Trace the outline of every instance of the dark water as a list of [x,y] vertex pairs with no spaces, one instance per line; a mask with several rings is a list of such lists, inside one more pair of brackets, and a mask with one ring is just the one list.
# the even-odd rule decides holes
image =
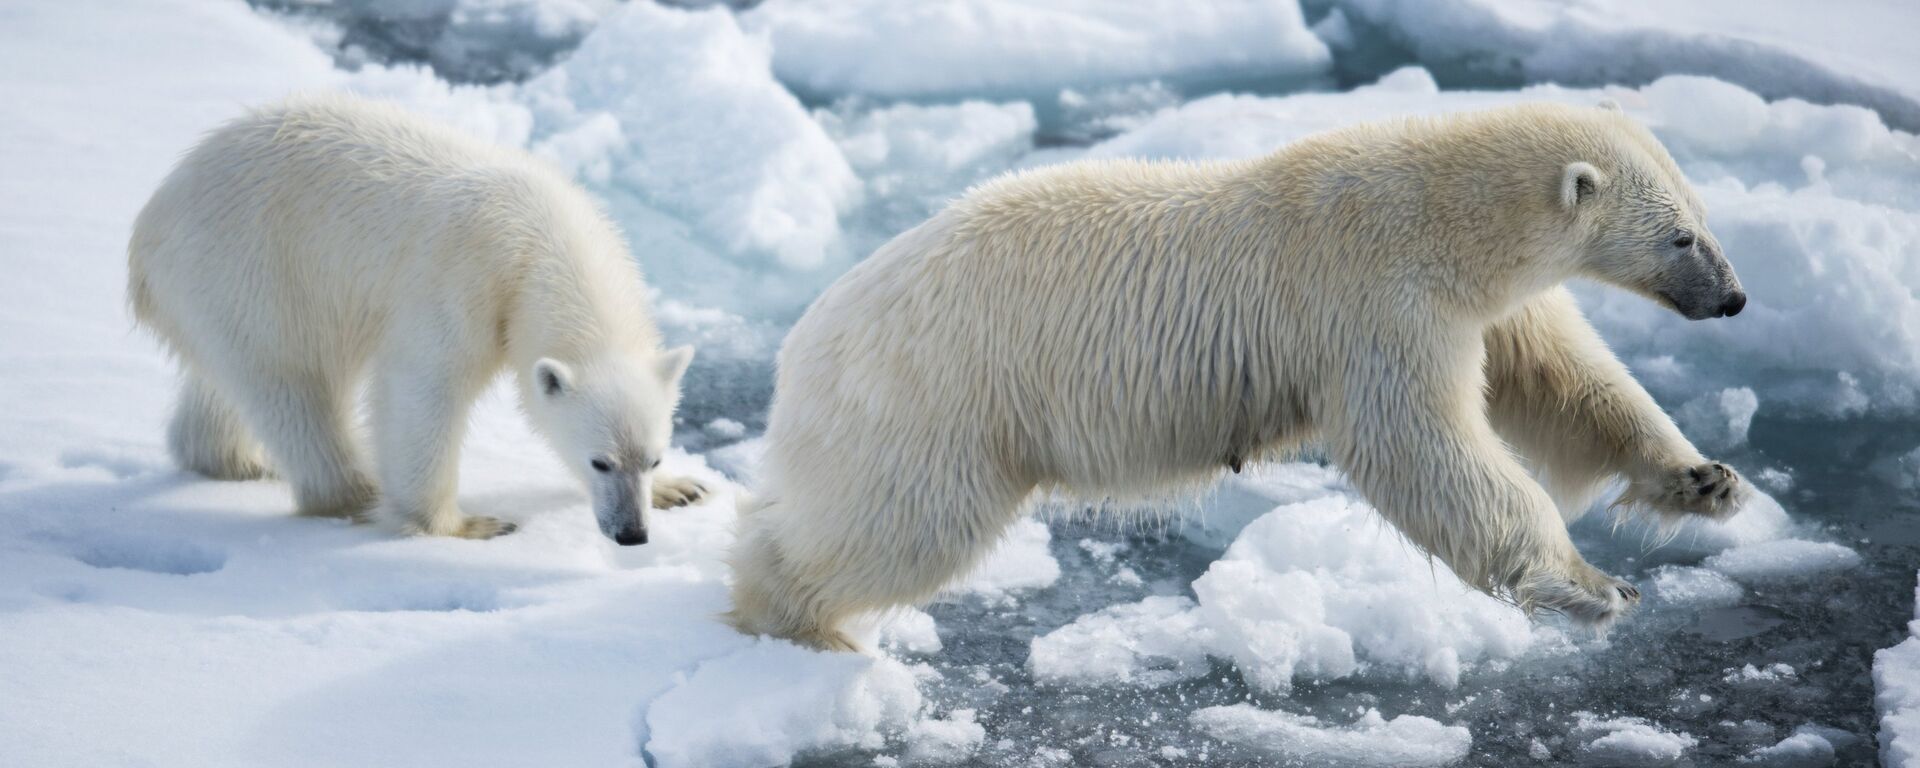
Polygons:
[[[1877,764],[1871,669],[1873,651],[1899,642],[1913,613],[1915,567],[1920,566],[1920,500],[1869,467],[1920,445],[1920,422],[1808,422],[1760,419],[1753,425],[1749,447],[1725,456],[1744,468],[1781,467],[1793,471],[1793,489],[1776,495],[1809,537],[1846,543],[1866,560],[1859,568],[1754,588],[1735,606],[1701,609],[1646,603],[1603,642],[1587,641],[1574,653],[1522,658],[1499,672],[1476,666],[1450,691],[1429,683],[1359,677],[1323,684],[1297,684],[1290,696],[1256,694],[1230,664],[1217,662],[1208,676],[1158,688],[1052,686],[1036,683],[1024,668],[1030,640],[1091,611],[1155,594],[1183,594],[1220,553],[1175,536],[1088,520],[1053,523],[1054,551],[1064,573],[1056,584],[1006,602],[972,598],[931,607],[945,650],[909,660],[928,663],[941,674],[926,690],[937,709],[975,708],[988,737],[968,765],[1272,765],[1274,761],[1215,741],[1188,725],[1187,714],[1204,707],[1244,702],[1348,723],[1357,707],[1376,707],[1387,718],[1410,713],[1470,728],[1474,745],[1463,766],[1541,765],[1528,751],[1538,739],[1556,764],[1582,762],[1581,746],[1594,736],[1572,737],[1574,712],[1640,717],[1700,740],[1677,765],[1725,765],[1810,723],[1847,732],[1833,737],[1840,766]],[[1575,538],[1596,566],[1637,580],[1662,563],[1692,564],[1701,558],[1644,549],[1640,541],[1612,541],[1605,526],[1581,525]],[[1736,685],[1723,680],[1728,668],[1788,663],[1797,673],[1786,683]],[[876,755],[902,755],[903,744],[884,750],[809,755],[798,763],[805,766],[871,766]],[[1102,563],[1081,546],[1083,540],[1126,545],[1119,563]],[[1121,587],[1108,578],[1118,564],[1134,568],[1144,583]],[[1165,756],[1168,745],[1185,751],[1185,757]]]

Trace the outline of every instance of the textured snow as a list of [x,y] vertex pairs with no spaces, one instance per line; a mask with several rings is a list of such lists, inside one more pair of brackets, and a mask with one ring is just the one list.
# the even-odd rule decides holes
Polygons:
[[1295,3],[1258,0],[1146,0],[1118,3],[1095,0],[927,0],[905,3],[882,0],[770,0],[743,15],[743,25],[770,38],[778,76],[801,93],[827,98],[855,94],[886,97],[1001,96],[1052,97],[1063,88],[1154,80],[1195,85],[1270,80],[1302,81],[1325,72],[1330,64],[1326,46],[1307,30]]
[[1330,725],[1315,717],[1257,708],[1249,703],[1200,709],[1188,718],[1197,727],[1220,740],[1239,744],[1290,764],[1411,768],[1417,766],[1444,766],[1467,756],[1473,738],[1465,727],[1448,726],[1429,718],[1407,715],[1385,720],[1377,710],[1369,709],[1350,725]]

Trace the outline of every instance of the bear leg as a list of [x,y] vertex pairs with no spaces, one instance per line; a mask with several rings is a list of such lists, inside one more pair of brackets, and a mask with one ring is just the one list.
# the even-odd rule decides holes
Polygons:
[[408,533],[486,539],[515,531],[515,524],[492,517],[463,515],[457,504],[458,458],[470,407],[488,378],[459,349],[439,348],[436,341],[452,334],[427,334],[423,343],[408,345],[398,343],[377,361],[372,389],[372,430],[382,489],[380,516]]
[[265,477],[267,470],[262,448],[249,434],[238,413],[203,378],[188,370],[167,433],[169,453],[181,469],[219,480],[251,480]]
[[1479,354],[1449,360],[1431,355],[1432,344],[1381,357],[1404,362],[1363,374],[1371,386],[1348,387],[1342,415],[1329,428],[1329,446],[1360,492],[1408,539],[1447,564],[1465,582],[1491,594],[1509,597],[1526,609],[1562,612],[1580,624],[1600,628],[1618,618],[1638,597],[1637,589],[1588,565],[1573,545],[1551,496],[1523,469],[1494,430],[1480,402],[1483,378]]
[[1651,510],[1665,516],[1698,515],[1720,520],[1738,511],[1748,491],[1732,468],[1705,459],[1617,358],[1581,314],[1570,293],[1558,287],[1535,298],[1513,314],[1490,326],[1485,334],[1489,413],[1499,433],[1525,456],[1555,494],[1569,518],[1583,513],[1594,489],[1610,476],[1626,477],[1630,487],[1615,504]]
[[307,375],[254,372],[222,378],[221,392],[231,394],[231,400],[270,457],[278,474],[292,485],[299,515],[361,520],[379,493],[362,468],[353,437],[349,389],[336,380]]

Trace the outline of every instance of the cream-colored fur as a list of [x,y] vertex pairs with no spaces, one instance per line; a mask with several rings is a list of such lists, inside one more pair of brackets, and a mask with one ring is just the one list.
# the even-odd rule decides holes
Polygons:
[[[643,509],[654,464],[665,449],[690,348],[662,351],[640,275],[619,234],[584,193],[525,154],[491,146],[386,106],[342,96],[313,96],[257,110],[214,131],[183,159],[140,213],[129,245],[130,299],[137,319],[161,338],[181,362],[185,381],[168,439],[180,466],[217,478],[259,478],[269,467],[292,484],[301,514],[357,517],[378,502],[380,516],[412,532],[485,538],[513,529],[508,522],[461,514],[455,503],[457,454],[471,401],[504,366],[519,374],[523,404],[533,423],[589,488],[602,529],[610,536],[645,539]],[[366,381],[376,471],[370,471],[353,434],[356,388]],[[652,487],[677,504],[700,494],[697,485],[666,477]]]
[[988,183],[881,249],[826,290],[794,328],[781,351],[764,481],[735,549],[734,625],[826,648],[852,648],[841,624],[852,614],[926,600],[990,549],[1037,490],[1101,499],[1153,496],[1204,485],[1239,462],[1272,457],[1319,438],[1362,493],[1401,531],[1478,588],[1597,625],[1618,616],[1638,592],[1587,564],[1572,545],[1553,501],[1514,450],[1571,499],[1616,474],[1632,483],[1625,501],[1673,514],[1727,515],[1740,501],[1738,475],[1702,458],[1595,335],[1560,284],[1582,275],[1642,292],[1693,318],[1736,312],[1745,298],[1702,221],[1704,211],[1666,152],[1644,129],[1609,109],[1529,106],[1466,115],[1366,125],[1305,139],[1257,161],[1220,164],[1091,162],[1031,171]]

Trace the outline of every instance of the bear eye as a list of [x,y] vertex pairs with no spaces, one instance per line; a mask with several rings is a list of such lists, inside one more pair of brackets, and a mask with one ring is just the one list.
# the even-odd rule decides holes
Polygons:
[[1695,239],[1691,233],[1682,232],[1673,239],[1672,243],[1675,248],[1682,249],[1686,249],[1690,248],[1694,245]]
[[595,458],[590,461],[591,466],[596,472],[605,473],[611,472],[613,468],[611,463],[605,459],[601,458]]
[[657,468],[661,464],[661,459],[655,458],[648,466],[648,470],[651,471]]

